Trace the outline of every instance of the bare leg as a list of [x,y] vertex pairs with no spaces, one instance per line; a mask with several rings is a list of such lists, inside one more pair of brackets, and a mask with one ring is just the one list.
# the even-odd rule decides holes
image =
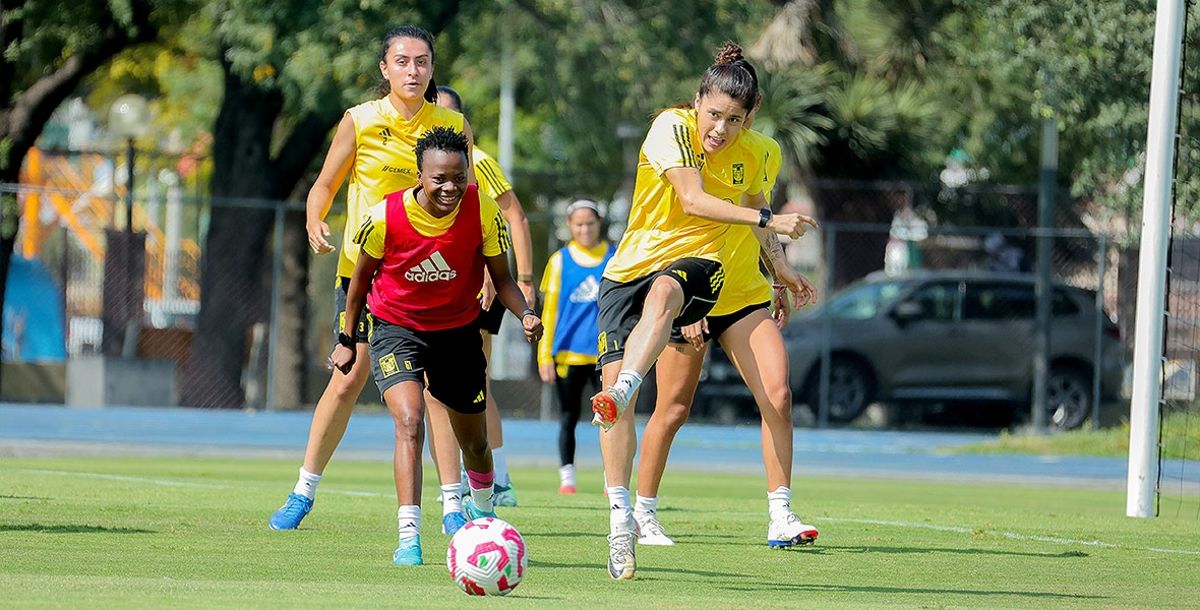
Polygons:
[[440,485],[448,485],[460,483],[460,449],[455,437],[448,414],[450,410],[442,403],[435,398],[426,390],[424,396],[427,405],[426,416],[429,427],[428,442],[435,465]]
[[[494,398],[490,381],[490,375],[485,375],[486,391],[486,406],[485,410],[487,427],[487,438],[490,446],[494,449],[503,448],[503,432],[501,419],[497,404]],[[490,364],[492,352],[492,335],[483,331],[483,351]]]
[[670,344],[662,353],[657,362],[657,393],[655,410],[649,420],[643,434],[638,469],[638,495],[646,497],[656,497],[665,469],[669,451],[674,437],[682,425],[686,422],[699,380],[705,350],[697,350],[689,344]]
[[[635,370],[638,374],[644,377],[665,347],[670,336],[671,323],[681,312],[684,302],[682,287],[675,280],[660,276],[653,283],[647,294],[643,307],[642,316],[627,338],[624,351],[623,368]],[[606,378],[605,387],[611,385]]]
[[[600,432],[600,444],[602,452],[606,486],[618,486],[628,488],[631,480],[632,464],[637,447],[636,432],[632,413],[627,413],[609,430]],[[608,387],[614,383],[622,366],[622,361],[615,361],[602,366],[603,386]],[[636,392],[630,399],[630,404],[636,404]]]
[[769,313],[764,310],[758,310],[739,321],[722,334],[720,341],[754,397],[762,417],[762,451],[768,491],[783,487],[790,487],[793,440],[791,392],[788,381],[788,355],[780,333]]
[[344,434],[355,404],[371,373],[371,361],[367,344],[359,342],[356,346],[356,361],[349,374],[343,374],[335,368],[325,390],[319,400],[315,408],[306,447],[303,467],[306,471],[316,474],[322,474]]
[[420,505],[422,480],[421,457],[424,439],[422,383],[415,381],[404,381],[393,386],[384,393],[384,398],[395,424],[395,439],[394,472],[398,505]]

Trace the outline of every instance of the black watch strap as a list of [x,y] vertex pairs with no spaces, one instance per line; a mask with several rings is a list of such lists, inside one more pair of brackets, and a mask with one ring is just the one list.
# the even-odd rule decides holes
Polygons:
[[338,343],[343,346],[350,348],[355,348],[356,344],[355,338],[350,336],[343,332],[338,332]]
[[765,228],[771,219],[773,214],[769,208],[761,208],[759,211],[759,216],[758,227]]

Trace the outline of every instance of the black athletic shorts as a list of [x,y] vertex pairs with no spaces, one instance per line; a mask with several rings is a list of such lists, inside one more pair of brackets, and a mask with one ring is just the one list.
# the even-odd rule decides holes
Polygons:
[[688,257],[677,261],[661,271],[628,282],[620,283],[603,278],[600,287],[598,324],[600,332],[598,339],[599,356],[598,366],[622,359],[626,340],[642,314],[645,298],[653,282],[660,276],[670,277],[679,283],[684,292],[684,304],[679,316],[672,321],[672,326],[677,328],[691,324],[703,319],[715,304],[724,282],[724,270],[719,262],[705,259]]
[[[745,307],[729,314],[716,316],[708,315],[707,320],[708,330],[702,335],[705,342],[719,339],[722,334],[735,324],[755,311],[762,309],[765,310],[769,309],[769,302],[764,302]],[[670,338],[670,343],[687,344],[686,340],[678,327],[673,327]]]
[[494,298],[490,308],[481,311],[478,320],[478,328],[493,336],[498,335],[504,316],[507,311],[506,307],[501,303],[499,298]]
[[[338,277],[335,284],[335,305],[334,328],[333,333],[335,346],[337,343],[337,334],[344,332],[347,294],[350,278]],[[358,343],[368,343],[373,320],[369,310],[365,304],[360,315],[358,327],[353,335]]]
[[482,338],[476,324],[440,331],[420,331],[389,323],[381,319],[375,319],[370,345],[372,371],[381,395],[396,384],[405,381],[427,382],[430,394],[458,413],[472,414],[484,412],[486,395],[485,377],[486,363],[482,350]]

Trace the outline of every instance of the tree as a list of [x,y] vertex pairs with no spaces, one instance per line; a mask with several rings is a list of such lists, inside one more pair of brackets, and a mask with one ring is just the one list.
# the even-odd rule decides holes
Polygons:
[[[153,39],[158,31],[152,15],[155,5],[147,0],[107,1],[83,1],[75,3],[66,11],[60,3],[41,1],[0,0],[0,102],[0,184],[17,183],[23,161],[55,109],[73,92],[83,79],[123,49]],[[8,270],[20,221],[16,194],[0,192],[0,309],[3,304]]]
[[[182,400],[188,405],[229,407],[242,405],[241,375],[249,326],[267,316],[263,270],[269,261],[264,252],[273,221],[272,207],[263,203],[293,196],[345,107],[366,100],[368,89],[378,81],[374,51],[388,28],[406,22],[420,23],[435,34],[445,28],[459,10],[461,2],[385,2],[381,0],[313,1],[228,0],[211,5],[194,19],[210,33],[222,68],[224,92],[213,131],[213,206],[201,270],[201,305],[192,352],[184,370]],[[290,281],[291,293],[282,295],[285,304],[302,301],[303,285]],[[302,335],[291,353],[302,353]],[[293,229],[303,216],[289,217]],[[290,322],[281,327],[304,328]]]
[[[952,40],[955,62],[992,95],[968,103],[990,120],[971,122],[966,133],[972,155],[992,168],[997,179],[1036,177],[1038,136],[1035,127],[1044,117],[1055,118],[1060,130],[1059,180],[1076,196],[1094,204],[1091,211],[1102,224],[1106,219],[1125,220],[1140,210],[1156,3],[1146,0],[1124,3],[1051,1],[1031,5],[1010,0],[964,2],[970,17],[961,37]],[[1195,134],[1200,130],[1200,113],[1195,111],[1200,100],[1200,66],[1189,53],[1181,85],[1180,133]],[[1188,170],[1200,161],[1200,148],[1193,136],[1180,147],[1178,194],[1200,192],[1200,173]],[[1184,48],[1195,49],[1200,38],[1200,5],[1190,2]],[[1182,217],[1194,219],[1198,216],[1194,197],[1177,197]]]

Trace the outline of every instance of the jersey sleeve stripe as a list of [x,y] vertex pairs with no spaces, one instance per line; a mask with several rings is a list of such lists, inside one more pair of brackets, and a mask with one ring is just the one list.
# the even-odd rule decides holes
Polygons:
[[500,190],[501,182],[497,177],[493,167],[492,167],[486,162],[481,162],[476,168],[486,181],[491,191],[495,192],[495,195],[499,195],[502,191]]
[[374,230],[374,224],[369,218],[355,235],[353,241],[360,246],[366,243],[367,239]]
[[690,144],[690,135],[686,127],[676,124],[673,128],[676,142],[680,151],[680,158],[682,162],[682,167],[696,167],[695,159]]

